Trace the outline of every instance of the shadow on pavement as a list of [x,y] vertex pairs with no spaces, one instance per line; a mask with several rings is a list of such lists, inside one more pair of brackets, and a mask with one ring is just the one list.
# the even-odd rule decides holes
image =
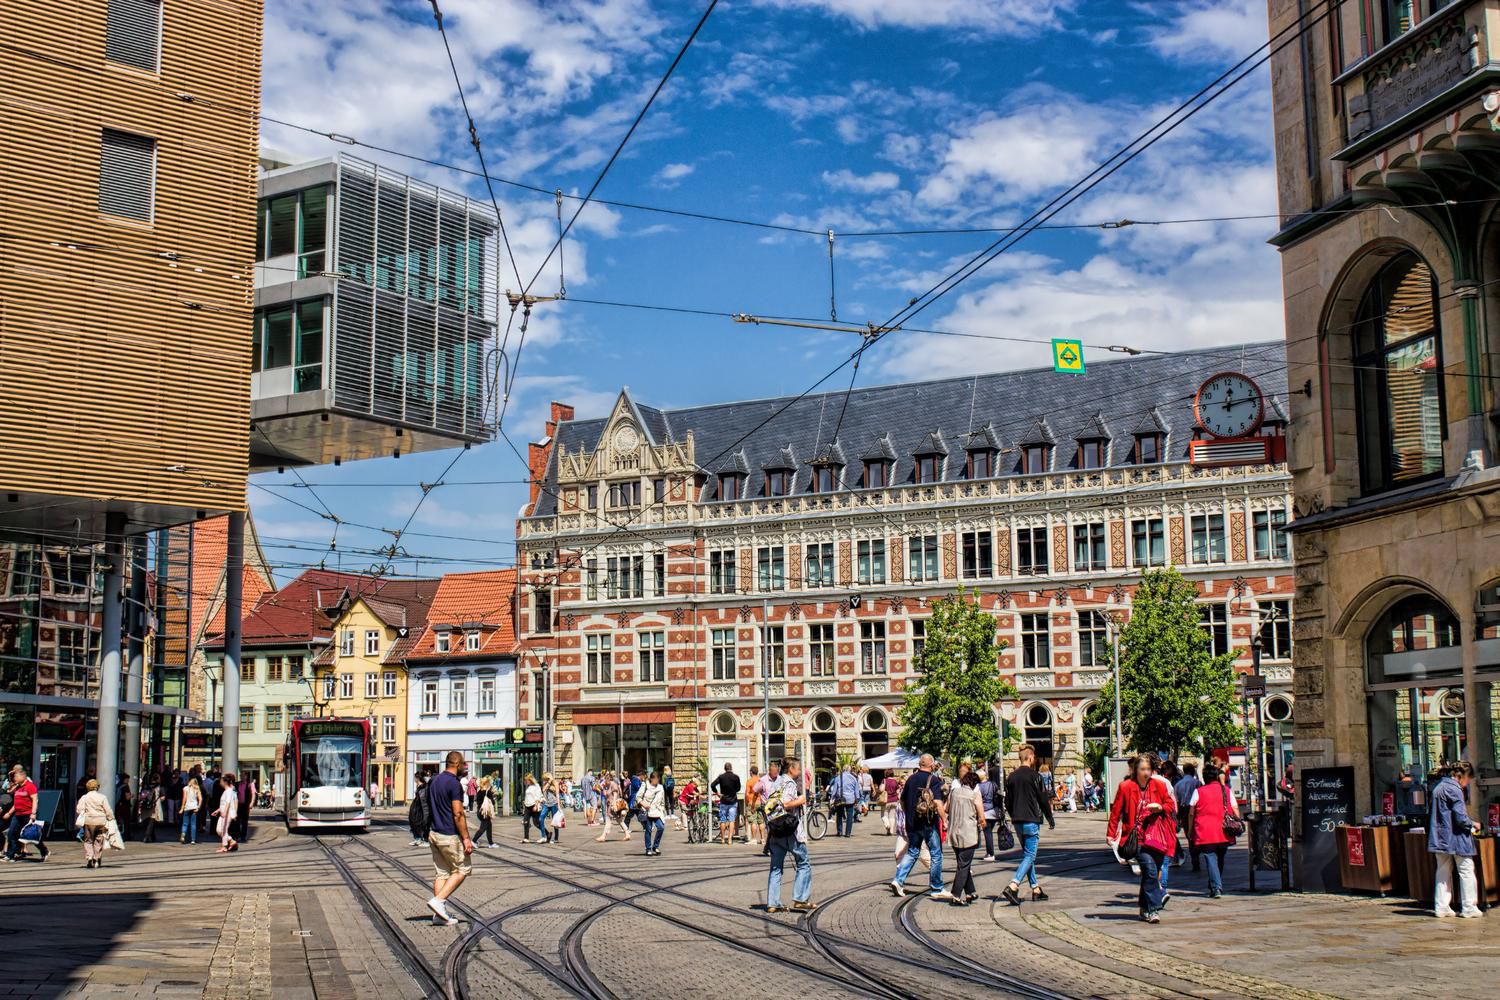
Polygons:
[[[0,899],[0,982],[11,988],[22,987],[29,998],[54,998],[76,989],[83,977],[74,978],[79,970],[98,966],[115,947],[120,937],[135,930],[139,921],[153,908],[154,896],[148,893],[103,894],[61,893]],[[210,956],[204,955],[205,969]]]

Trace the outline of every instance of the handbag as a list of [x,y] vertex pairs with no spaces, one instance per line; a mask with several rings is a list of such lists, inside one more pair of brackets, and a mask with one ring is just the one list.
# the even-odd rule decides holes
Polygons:
[[1222,821],[1222,832],[1232,840],[1244,834],[1245,826],[1242,820],[1230,810],[1229,800],[1226,787],[1221,782],[1220,786],[1224,804],[1224,811]]
[[1001,851],[1010,851],[1015,845],[1015,838],[1008,824],[1001,823],[996,833],[997,848]]
[[1139,811],[1129,833],[1120,844],[1117,853],[1122,861],[1133,862],[1137,859],[1140,853],[1139,826],[1142,815]]
[[41,823],[33,819],[22,827],[18,837],[21,842],[26,843],[37,844],[42,840],[43,832],[43,828]]

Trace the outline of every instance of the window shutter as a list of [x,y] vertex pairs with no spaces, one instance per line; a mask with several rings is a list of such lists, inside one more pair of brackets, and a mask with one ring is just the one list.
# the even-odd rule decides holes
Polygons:
[[156,142],[148,137],[106,128],[102,132],[99,199],[100,212],[149,222],[152,218]]
[[159,68],[162,10],[161,0],[108,0],[106,42],[106,59],[155,73]]

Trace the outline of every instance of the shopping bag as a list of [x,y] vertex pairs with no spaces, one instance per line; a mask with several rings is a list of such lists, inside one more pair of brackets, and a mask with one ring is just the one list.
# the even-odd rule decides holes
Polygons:
[[118,827],[117,821],[112,816],[107,820],[106,827],[106,844],[110,849],[119,850],[124,850],[124,843]]
[[551,825],[557,829],[561,829],[565,828],[565,817],[563,812],[559,810],[552,817],[550,821]]
[[41,823],[34,820],[24,825],[19,834],[19,840],[24,843],[36,844],[41,841],[43,834],[43,827]]

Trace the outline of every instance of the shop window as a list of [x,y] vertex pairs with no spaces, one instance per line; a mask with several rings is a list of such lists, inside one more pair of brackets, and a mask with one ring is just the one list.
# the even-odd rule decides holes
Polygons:
[[1362,487],[1367,494],[1387,491],[1443,474],[1444,408],[1437,283],[1429,266],[1414,254],[1404,252],[1385,265],[1372,281],[1362,298],[1352,335]]
[[1460,676],[1462,671],[1458,620],[1442,603],[1427,595],[1417,595],[1400,600],[1380,618],[1370,632],[1366,642],[1368,681],[1371,685],[1408,682],[1417,683],[1428,678]]

